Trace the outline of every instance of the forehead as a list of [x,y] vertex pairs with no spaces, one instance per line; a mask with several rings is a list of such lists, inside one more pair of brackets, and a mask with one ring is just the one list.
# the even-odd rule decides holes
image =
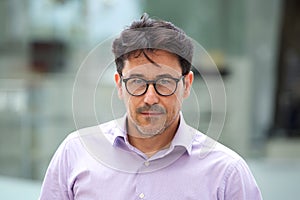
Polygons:
[[143,53],[138,54],[138,56],[136,55],[129,56],[129,58],[124,62],[123,75],[125,76],[129,76],[132,74],[138,74],[142,75],[146,77],[154,77],[163,74],[169,74],[175,76],[181,75],[182,73],[182,69],[181,69],[178,57],[174,54],[161,50],[157,50],[153,52],[145,52],[146,54],[154,63],[153,63],[148,59],[147,59]]

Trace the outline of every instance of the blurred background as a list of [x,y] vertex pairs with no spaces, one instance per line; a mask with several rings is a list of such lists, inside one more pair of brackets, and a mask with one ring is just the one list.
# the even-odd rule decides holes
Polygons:
[[[264,199],[296,199],[300,177],[300,12],[300,2],[296,0],[209,0],[191,0],[187,1],[173,0],[156,1],[136,0],[9,0],[0,0],[0,7],[0,192],[0,199],[37,199],[43,177],[52,155],[66,135],[78,128],[74,123],[72,109],[72,91],[77,71],[89,52],[99,43],[119,32],[134,19],[138,19],[144,11],[152,17],[168,20],[181,28],[206,49],[215,62],[222,76],[225,86],[227,98],[226,122],[219,141],[238,152],[246,159],[262,191]],[[198,128],[205,133],[212,116],[209,95],[205,94],[205,83],[196,77],[194,88],[195,93],[200,96],[201,119]],[[111,81],[104,81],[105,91],[98,95],[100,114],[103,118],[98,121],[111,119],[110,107],[105,111],[105,99],[111,96],[111,91],[114,87]],[[79,125],[86,126],[93,124],[94,113],[82,112],[85,122]],[[187,104],[184,112],[188,118],[195,115],[195,109]],[[83,94],[81,101],[86,102]],[[214,74],[209,75],[214,81]],[[84,84],[89,85],[88,79]]]

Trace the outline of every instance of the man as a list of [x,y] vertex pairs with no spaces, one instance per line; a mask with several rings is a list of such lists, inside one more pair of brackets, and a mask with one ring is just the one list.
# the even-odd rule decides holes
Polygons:
[[[42,188],[40,199],[126,199],[175,200],[198,199],[257,200],[261,199],[261,194],[247,165],[241,157],[229,149],[189,126],[185,123],[181,110],[183,100],[189,96],[193,80],[193,74],[191,70],[191,63],[193,52],[193,46],[191,41],[182,30],[168,22],[150,19],[145,13],[140,20],[132,23],[129,27],[125,29],[113,43],[113,51],[117,68],[117,72],[114,77],[118,91],[119,97],[123,100],[127,110],[126,114],[122,119],[114,120],[98,126],[78,130],[67,137],[56,152],[48,168]],[[199,156],[204,149],[209,150],[205,156]]]

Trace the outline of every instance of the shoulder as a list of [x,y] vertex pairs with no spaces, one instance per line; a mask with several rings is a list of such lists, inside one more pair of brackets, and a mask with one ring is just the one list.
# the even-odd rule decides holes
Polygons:
[[76,157],[85,156],[87,153],[94,156],[96,152],[103,152],[105,148],[110,148],[114,143],[115,139],[118,135],[122,135],[122,131],[116,120],[114,120],[99,125],[82,128],[72,132],[66,137],[57,150],[57,154],[65,155],[66,156],[76,158]]
[[108,138],[109,138],[109,135],[114,135],[117,130],[119,128],[117,120],[111,120],[113,121],[106,122],[102,124],[88,127],[81,128],[70,133],[64,140],[62,144],[68,145],[79,142],[83,139],[91,137],[97,136],[100,134],[106,135],[104,136]]
[[98,138],[102,138],[98,136],[102,136],[105,135],[103,130],[105,130],[99,126],[102,126],[100,125],[95,125],[97,126],[92,126],[79,129],[69,133],[61,143],[56,151],[56,154],[68,155],[73,154],[81,154],[85,152],[86,150],[86,145],[87,141],[93,140],[95,138],[100,139]]
[[87,127],[76,130],[68,134],[66,138],[64,140],[61,145],[66,146],[72,145],[72,144],[80,142],[81,138],[84,137],[98,133],[100,129],[99,126],[90,126],[92,127]]
[[226,165],[228,167],[234,167],[235,165],[239,165],[239,163],[245,164],[244,160],[239,154],[228,147],[222,144],[218,141],[196,130],[195,132],[196,132],[192,145],[192,155],[197,157],[197,158],[201,160],[205,160],[207,162],[211,162],[214,164]]
[[193,147],[192,154],[193,160],[197,160],[195,163],[199,165],[198,168],[204,168],[211,174],[215,174],[216,177],[219,177],[222,183],[220,184],[223,189],[228,185],[234,184],[241,185],[245,185],[245,187],[253,187],[256,192],[256,185],[255,180],[249,167],[244,158],[236,152],[217,141],[205,135],[198,131],[193,142]]

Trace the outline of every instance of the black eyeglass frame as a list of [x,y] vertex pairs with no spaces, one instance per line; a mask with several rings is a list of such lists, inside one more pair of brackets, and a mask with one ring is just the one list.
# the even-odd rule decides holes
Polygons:
[[[125,87],[128,93],[133,96],[141,96],[145,94],[148,90],[150,84],[152,84],[157,94],[159,94],[161,96],[169,96],[173,95],[176,91],[178,86],[178,82],[186,76],[184,75],[183,74],[180,78],[168,77],[164,77],[153,80],[146,80],[142,78],[136,77],[132,77],[124,79],[122,76],[121,79],[125,84]],[[156,82],[159,80],[163,79],[165,78],[169,78],[175,81],[176,85],[174,86],[176,86],[174,90],[171,94],[166,95],[162,94],[157,90],[156,86]],[[131,93],[128,89],[127,86],[127,82],[132,79],[133,79],[136,78],[143,80],[146,84],[146,87],[144,92],[140,94],[136,95]]]

